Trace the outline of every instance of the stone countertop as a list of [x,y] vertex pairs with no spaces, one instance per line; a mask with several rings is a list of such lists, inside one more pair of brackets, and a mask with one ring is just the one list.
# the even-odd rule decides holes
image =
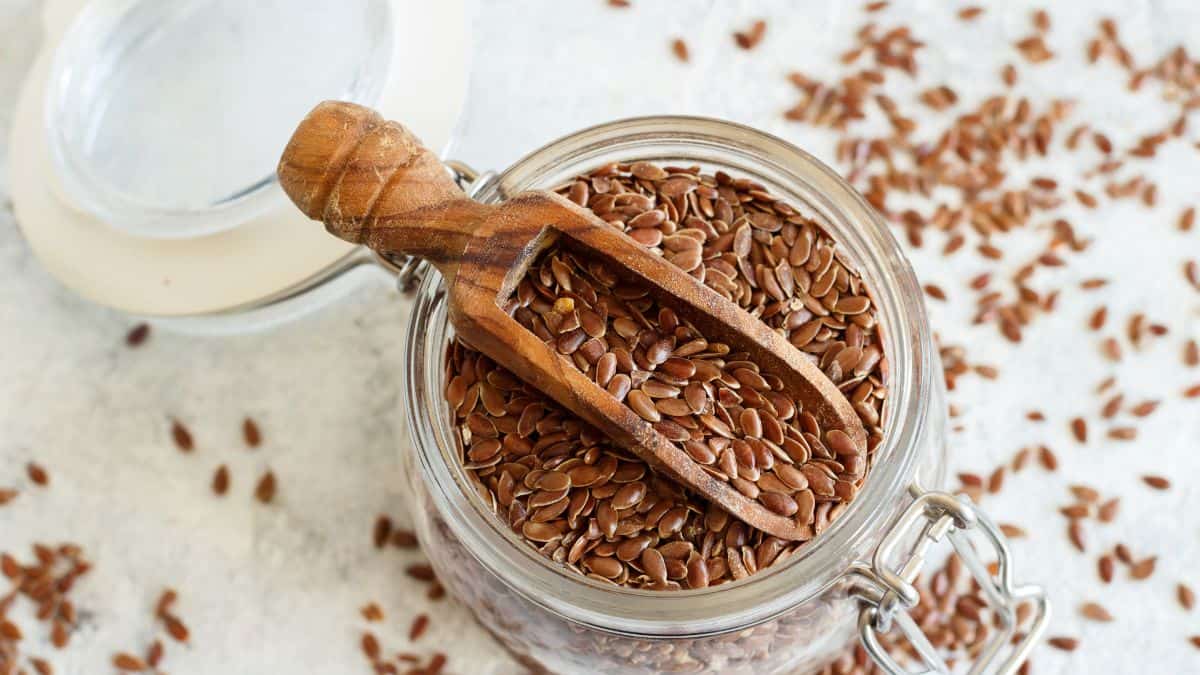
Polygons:
[[[373,627],[390,651],[451,651],[450,671],[503,674],[519,670],[454,601],[431,602],[403,571],[420,553],[372,548],[370,527],[383,512],[403,525],[399,372],[407,307],[385,283],[364,287],[335,306],[264,333],[218,338],[191,337],[158,330],[137,350],[122,343],[133,320],[84,302],[61,287],[38,266],[5,209],[0,216],[0,487],[17,487],[21,495],[0,510],[0,548],[27,560],[32,542],[76,542],[95,566],[71,594],[82,613],[68,649],[56,651],[26,602],[11,615],[25,629],[24,653],[49,658],[60,673],[106,673],[115,651],[141,652],[158,634],[151,608],[164,586],[179,590],[178,611],[192,629],[189,646],[168,641],[164,667],[173,673],[366,672],[359,645],[362,605],[378,601],[387,619]],[[946,288],[949,302],[929,302],[933,326],[946,344],[967,345],[970,361],[998,366],[998,378],[962,377],[949,399],[961,412],[950,440],[950,470],[986,473],[1026,445],[1047,443],[1061,458],[1057,474],[1029,467],[983,504],[996,520],[1020,525],[1029,535],[1013,542],[1018,578],[1045,584],[1056,608],[1049,634],[1079,636],[1082,647],[1072,655],[1041,646],[1034,655],[1037,673],[1190,672],[1200,660],[1186,636],[1200,634],[1200,612],[1185,613],[1174,600],[1176,582],[1200,588],[1200,488],[1185,479],[1200,474],[1200,402],[1183,400],[1179,391],[1200,381],[1200,370],[1182,368],[1183,340],[1200,337],[1200,295],[1181,279],[1182,261],[1200,258],[1200,231],[1182,235],[1173,225],[1184,205],[1200,203],[1200,157],[1190,145],[1176,144],[1145,170],[1159,185],[1159,206],[1152,211],[1128,201],[1094,211],[1063,209],[1094,246],[1037,280],[1063,290],[1057,311],[1034,321],[1018,346],[1004,340],[992,326],[971,325],[973,302],[964,282],[986,267],[974,254],[943,259],[937,242],[910,251],[920,279]],[[471,91],[450,154],[481,168],[498,168],[563,133],[613,118],[656,113],[700,114],[728,118],[777,134],[832,162],[831,135],[781,118],[796,96],[785,75],[794,68],[823,79],[837,73],[836,58],[865,17],[857,3],[740,2],[642,3],[624,11],[582,0],[569,8],[527,0],[476,6]],[[1061,57],[1044,66],[1026,67],[1010,45],[1029,32],[1029,2],[1010,2],[964,27],[941,2],[895,2],[873,20],[906,23],[931,43],[921,56],[920,88],[950,82],[966,102],[997,90],[996,73],[1005,61],[1022,64],[1018,92],[1040,101],[1057,95],[1079,100],[1077,111],[1123,145],[1156,125],[1167,111],[1151,93],[1126,97],[1114,66],[1087,68],[1082,53],[1100,15],[1116,16],[1127,44],[1143,62],[1182,42],[1196,54],[1200,7],[1184,0],[1105,1],[1053,6],[1050,45]],[[15,91],[38,42],[38,0],[3,0],[0,11],[0,138],[7,137]],[[1089,554],[1073,551],[1058,511],[1074,482],[1123,498],[1116,523],[1089,529]],[[1120,335],[1129,314],[1141,311],[1170,330],[1115,365],[1105,360],[1084,326],[1092,309],[1109,305],[1108,334]],[[1108,441],[1093,388],[1112,374],[1129,401],[1163,399],[1156,413],[1137,422],[1137,442]],[[1150,580],[1101,585],[1094,570],[1097,552],[1120,541],[1160,562]],[[730,33],[758,16],[769,20],[766,40],[751,54],[735,49]],[[253,484],[268,466],[278,476],[278,495],[270,507],[253,501]],[[195,451],[183,455],[171,445],[170,419],[183,420],[195,437]],[[1084,601],[1100,601],[1117,617],[1109,624],[1085,622],[1076,609]],[[210,477],[220,463],[230,466],[233,487],[221,500],[210,493]],[[265,438],[257,450],[245,449],[239,428],[246,415],[255,418]],[[1066,419],[1087,417],[1093,433],[1084,447],[1072,440]],[[667,42],[675,35],[686,37],[693,59],[686,66],[672,59]],[[429,632],[411,647],[405,637],[414,615],[431,615]],[[1014,235],[1002,244],[1015,260],[1043,240]],[[1151,491],[1138,478],[1147,472],[1175,477],[1172,490]],[[29,460],[46,467],[51,483],[39,489],[24,476]],[[1077,282],[1097,275],[1114,280],[1107,288],[1084,294]],[[1036,406],[1049,421],[1030,424],[1023,415]]]

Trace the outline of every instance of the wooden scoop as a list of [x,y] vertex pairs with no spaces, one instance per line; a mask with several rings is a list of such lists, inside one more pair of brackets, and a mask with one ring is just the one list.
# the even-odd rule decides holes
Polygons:
[[750,314],[576,204],[546,191],[525,192],[495,206],[472,201],[458,188],[441,162],[400,124],[383,120],[376,112],[350,103],[326,102],[317,106],[300,124],[283,153],[277,174],[285,191],[306,216],[323,221],[331,234],[385,253],[417,256],[434,264],[445,280],[451,325],[469,344],[523,379],[654,467],[688,486],[753,527],[785,539],[810,539],[813,527],[772,511],[701,468],[687,453],[501,309],[540,252],[556,242],[606,263],[622,276],[644,285],[710,340],[721,340],[782,380],[788,393],[816,417],[823,430],[842,430],[862,453],[866,443],[866,431],[847,399],[820,370],[786,340]]

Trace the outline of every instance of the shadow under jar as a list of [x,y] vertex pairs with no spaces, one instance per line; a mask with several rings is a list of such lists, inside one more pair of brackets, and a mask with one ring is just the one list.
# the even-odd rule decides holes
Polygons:
[[[878,634],[898,627],[931,669],[946,667],[905,612],[921,600],[914,583],[931,544],[948,538],[991,602],[999,628],[976,656],[979,672],[1014,672],[1043,630],[1049,610],[1039,588],[1013,586],[1006,545],[993,524],[966,501],[932,490],[944,481],[946,421],[942,375],[917,281],[908,262],[877,213],[839,176],[808,154],[779,139],[737,124],[699,118],[655,117],[614,122],[578,132],[530,154],[505,171],[478,179],[471,194],[482,202],[498,202],[526,189],[555,189],[600,166],[614,162],[690,166],[752,180],[820,225],[854,266],[871,294],[888,364],[883,443],[874,449],[872,465],[857,497],[820,534],[783,561],[740,580],[700,589],[663,592],[627,588],[587,578],[541,555],[494,514],[478,494],[461,462],[462,448],[454,416],[444,398],[446,350],[452,340],[441,279],[426,268],[409,325],[404,401],[413,447],[404,451],[419,539],[444,585],[472,610],[480,622],[525,664],[552,672],[637,673],[672,672],[773,673],[811,672],[834,660],[857,635],[869,653],[887,672],[908,672],[879,645]],[[1016,606],[1029,602],[1035,609],[1017,641]],[[994,573],[982,562],[990,557],[999,562]],[[994,555],[980,556],[980,541]]]

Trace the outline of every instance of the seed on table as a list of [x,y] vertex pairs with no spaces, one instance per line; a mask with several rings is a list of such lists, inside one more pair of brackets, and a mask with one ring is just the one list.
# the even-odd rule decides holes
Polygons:
[[243,439],[247,446],[251,448],[256,448],[261,444],[262,436],[261,432],[257,424],[253,419],[246,417],[243,421],[242,429],[243,435]]
[[1081,418],[1077,417],[1072,419],[1070,424],[1072,433],[1076,440],[1080,443],[1086,443],[1087,439],[1087,427],[1086,422]]
[[194,448],[194,443],[193,438],[190,432],[182,423],[177,420],[172,420],[171,432],[174,443],[179,450],[183,452],[191,452]]
[[1102,606],[1094,602],[1087,602],[1080,606],[1080,614],[1085,618],[1093,621],[1104,622],[1109,622],[1113,621],[1113,616]]
[[1098,560],[1098,570],[1101,580],[1105,583],[1111,583],[1114,573],[1114,564],[1113,559],[1109,554],[1105,554]]
[[1176,591],[1177,599],[1182,608],[1189,611],[1193,609],[1195,602],[1195,596],[1193,591],[1186,584],[1180,583],[1177,586]]
[[1100,501],[1100,494],[1096,489],[1086,485],[1078,484],[1069,486],[1069,490],[1074,497],[1084,502],[1093,503]]
[[1074,519],[1069,523],[1068,530],[1068,535],[1071,542],[1078,551],[1082,552],[1086,552],[1086,547],[1084,531],[1079,519]]
[[1048,471],[1055,471],[1058,465],[1058,461],[1056,455],[1047,446],[1043,445],[1038,448],[1039,463]]
[[1108,523],[1115,520],[1119,507],[1120,502],[1120,498],[1113,498],[1106,501],[1099,506],[1097,513],[1098,518],[1101,522]]
[[260,479],[255,488],[255,497],[262,503],[266,504],[272,501],[276,493],[276,482],[275,475],[269,469]]
[[146,663],[140,658],[131,654],[122,652],[114,655],[112,659],[113,666],[121,671],[130,672],[144,672],[147,668]]
[[1078,647],[1079,641],[1075,638],[1060,636],[1056,636],[1048,639],[1047,644],[1057,649],[1068,652],[1073,651]]
[[226,494],[228,490],[230,481],[230,477],[228,469],[226,465],[222,464],[215,471],[212,481],[212,489],[215,494],[220,495]]
[[1152,488],[1159,490],[1166,490],[1170,488],[1171,484],[1168,478],[1156,475],[1144,475],[1142,478],[1143,482]]
[[410,626],[409,633],[409,641],[417,641],[425,632],[429,623],[429,617],[425,614],[419,614],[414,620]]
[[26,473],[31,482],[38,486],[46,486],[49,482],[49,473],[41,466],[34,462],[28,462],[26,466]]
[[1154,572],[1156,567],[1157,557],[1151,556],[1140,561],[1133,563],[1130,570],[1131,577],[1136,580],[1143,580],[1149,578]]

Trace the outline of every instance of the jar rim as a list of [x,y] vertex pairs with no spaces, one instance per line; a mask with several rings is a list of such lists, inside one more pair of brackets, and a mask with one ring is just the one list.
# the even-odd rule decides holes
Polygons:
[[845,180],[810,154],[780,138],[740,124],[705,117],[655,116],[619,120],[590,127],[555,140],[512,164],[475,197],[487,203],[527,189],[553,187],[541,181],[558,169],[577,172],[604,163],[595,159],[603,152],[625,157],[619,161],[653,160],[655,147],[666,153],[658,161],[732,162],[731,156],[789,183],[782,198],[794,199],[803,185],[801,205],[817,213],[825,229],[842,220],[853,226],[835,236],[867,281],[881,315],[886,356],[890,364],[887,432],[870,473],[856,499],[811,543],[799,548],[789,561],[735,582],[704,589],[659,592],[604,585],[580,575],[571,576],[507,530],[470,488],[460,464],[448,461],[458,444],[437,426],[447,427],[441,391],[432,391],[428,355],[431,347],[440,359],[445,345],[432,344],[442,333],[431,329],[431,322],[446,321],[442,281],[428,265],[409,324],[404,379],[408,424],[422,474],[449,525],[479,562],[509,587],[535,603],[574,622],[614,633],[645,635],[706,635],[738,629],[768,620],[811,599],[838,581],[863,556],[872,536],[880,536],[896,514],[881,511],[912,484],[921,440],[927,432],[926,411],[937,363],[917,280],[899,245],[878,214]]

